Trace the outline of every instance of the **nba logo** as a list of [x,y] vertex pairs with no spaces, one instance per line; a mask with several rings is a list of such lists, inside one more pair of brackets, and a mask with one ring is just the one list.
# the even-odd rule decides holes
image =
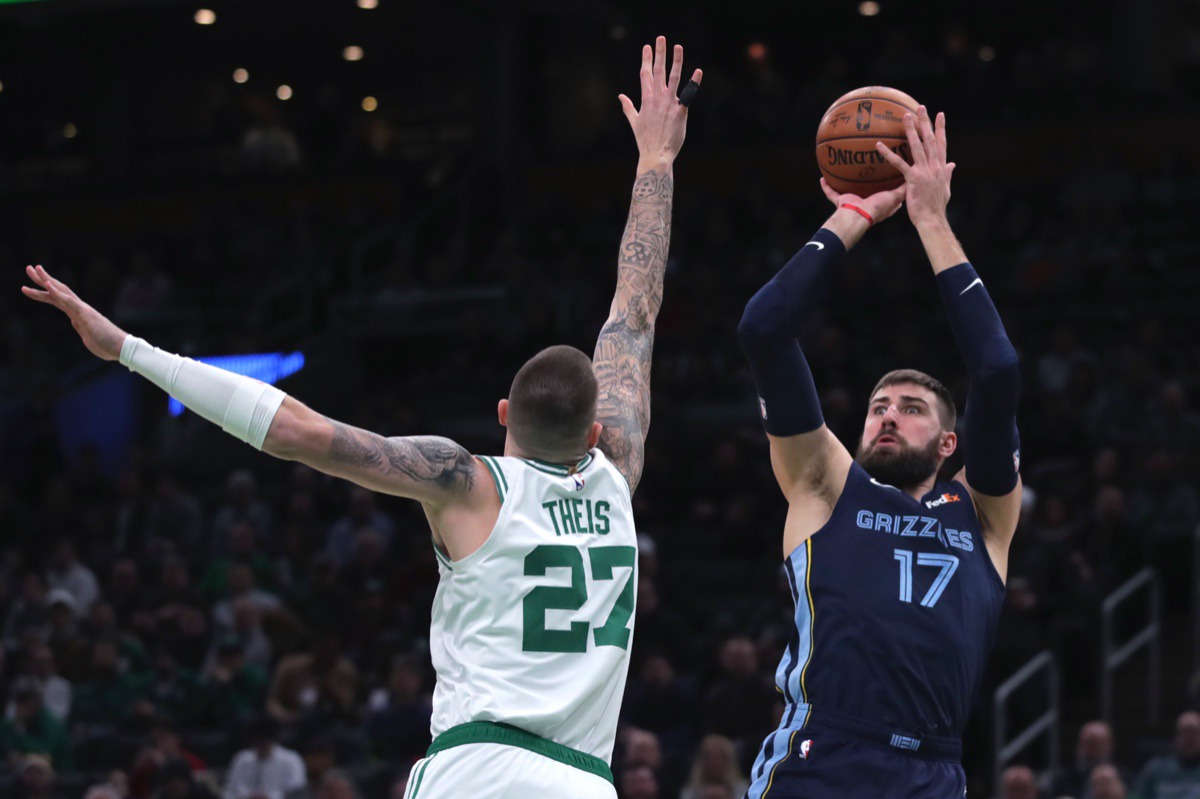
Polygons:
[[1016,450],[1013,454],[1014,470],[1015,472],[1019,472],[1020,462],[1020,450]]
[[871,114],[873,103],[870,101],[863,101],[858,104],[856,120],[856,126],[857,130],[862,131],[869,130],[871,123]]
[[765,421],[768,417],[767,410],[764,398],[759,397],[760,408],[761,416]]
[[574,482],[574,487],[576,491],[582,491],[585,486],[585,480],[580,474],[576,474],[571,475]]
[[799,755],[801,759],[808,759],[812,743],[811,739],[806,739],[801,744],[799,750]]

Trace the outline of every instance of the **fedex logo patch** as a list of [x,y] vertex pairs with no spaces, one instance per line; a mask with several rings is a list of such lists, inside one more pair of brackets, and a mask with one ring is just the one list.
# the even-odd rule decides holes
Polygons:
[[938,507],[945,504],[960,502],[960,496],[956,494],[943,493],[938,499],[924,502],[928,508]]

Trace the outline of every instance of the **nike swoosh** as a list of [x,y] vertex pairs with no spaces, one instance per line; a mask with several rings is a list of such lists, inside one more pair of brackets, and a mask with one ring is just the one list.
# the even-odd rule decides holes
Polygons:
[[968,285],[965,289],[960,292],[960,296],[968,291],[976,285],[982,285],[982,279],[977,277],[972,283]]
[[875,485],[881,487],[888,488],[893,490],[900,491],[897,487],[887,484],[880,482],[874,478],[870,478],[870,482]]
[[823,250],[825,246],[823,243],[815,241],[808,241],[805,246],[815,246],[819,250]]

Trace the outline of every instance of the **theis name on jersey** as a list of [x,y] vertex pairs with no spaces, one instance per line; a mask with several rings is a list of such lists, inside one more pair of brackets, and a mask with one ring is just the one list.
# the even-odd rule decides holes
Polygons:
[[903,537],[923,537],[936,538],[947,546],[969,552],[974,550],[973,532],[944,527],[938,518],[926,516],[893,514],[864,510],[859,510],[856,516],[856,525],[865,530],[884,532]]
[[556,536],[576,534],[587,534],[608,535],[611,529],[609,513],[611,507],[610,503],[602,500],[594,502],[590,499],[566,498],[542,503],[541,507],[545,510],[552,524]]

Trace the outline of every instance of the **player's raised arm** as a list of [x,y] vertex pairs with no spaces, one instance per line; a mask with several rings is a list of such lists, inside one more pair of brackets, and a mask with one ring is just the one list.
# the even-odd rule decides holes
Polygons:
[[748,303],[738,328],[739,339],[754,376],[765,427],[770,441],[772,465],[780,487],[794,509],[807,515],[804,526],[818,529],[826,520],[843,487],[852,459],[850,454],[825,425],[816,388],[798,340],[832,271],[848,249],[855,245],[871,225],[893,215],[904,201],[904,187],[863,198],[834,192],[822,178],[822,188],[837,210],[790,261]]
[[28,267],[27,274],[37,287],[23,286],[25,296],[57,307],[66,314],[90,352],[104,360],[117,361],[164,389],[194,412],[256,448],[283,459],[299,461],[324,472],[384,493],[411,498],[435,507],[465,498],[479,482],[476,478],[484,467],[459,445],[440,437],[387,438],[329,419],[266,383],[154,348],[143,340],[126,333],[81,299],[67,285],[51,277],[42,267]]
[[972,493],[992,555],[1003,573],[1007,550],[1016,526],[1020,506],[1019,437],[1016,422],[1020,388],[1019,360],[990,296],[951,229],[946,213],[955,163],[948,162],[945,115],[939,113],[934,124],[922,105],[917,116],[906,115],[905,124],[914,163],[910,166],[881,144],[878,150],[906,176],[909,216],[917,229],[933,269],[946,312],[969,373],[970,385],[964,419],[964,447],[965,481]]
[[[644,460],[644,443],[650,422],[650,381],[655,322],[662,303],[664,275],[670,241],[673,197],[673,164],[686,135],[687,107],[677,99],[682,69],[683,48],[676,44],[669,77],[666,70],[667,48],[665,37],[658,37],[655,47],[643,47],[641,73],[641,107],[637,109],[626,95],[619,95],[622,108],[631,125],[640,152],[628,221],[620,244],[616,290],[608,318],[600,332],[592,361],[598,384],[598,420],[603,426],[599,446],[627,479],[632,492],[640,481]],[[690,79],[698,85],[703,73],[697,68]]]

